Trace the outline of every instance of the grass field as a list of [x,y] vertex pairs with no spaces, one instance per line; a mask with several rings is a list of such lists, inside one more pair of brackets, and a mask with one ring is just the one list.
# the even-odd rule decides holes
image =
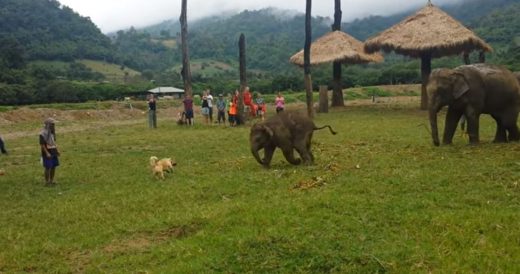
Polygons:
[[96,72],[102,73],[108,81],[120,82],[124,82],[126,77],[136,77],[140,75],[140,72],[124,67],[123,69],[121,66],[100,61],[92,60],[88,60],[80,60],[79,62]]
[[[196,59],[190,61],[191,70],[194,75],[201,75],[207,77],[213,76],[219,73],[223,73],[232,71],[235,68],[230,64],[209,59]],[[172,71],[179,71],[182,69],[180,65],[173,68],[172,67]]]
[[[14,137],[6,140],[10,155],[0,157],[0,165],[7,173],[0,178],[0,273],[34,272],[73,273],[259,273],[381,273],[520,273],[520,144],[491,144],[495,126],[488,116],[481,117],[481,146],[469,146],[458,134],[452,146],[432,147],[427,126],[427,113],[417,110],[417,101],[413,103],[389,103],[353,105],[316,116],[317,125],[330,124],[339,134],[334,136],[326,131],[315,132],[313,146],[316,162],[314,166],[292,166],[285,162],[280,151],[276,152],[271,169],[264,169],[254,161],[248,146],[249,127],[235,128],[197,125],[190,128],[176,126],[163,109],[159,111],[159,129],[149,130],[146,126],[145,115],[135,118],[135,123],[106,125],[80,130],[62,130],[77,123],[85,125],[90,121],[62,121],[57,126],[57,140],[62,152],[61,165],[57,171],[57,187],[44,188],[36,135]],[[153,155],[161,157],[173,156],[179,165],[164,181],[153,179],[148,168],[148,158]],[[34,121],[23,121],[20,129],[37,125]]]

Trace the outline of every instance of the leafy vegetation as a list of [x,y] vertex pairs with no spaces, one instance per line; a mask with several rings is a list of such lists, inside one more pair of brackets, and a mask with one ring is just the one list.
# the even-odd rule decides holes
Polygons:
[[83,58],[113,61],[114,57],[112,45],[109,38],[101,33],[97,27],[88,18],[82,17],[68,7],[62,6],[57,0],[0,0],[0,37],[8,37],[24,47],[26,56],[29,60],[41,59],[46,60],[61,60],[70,61]]
[[[10,156],[0,158],[2,167],[6,172],[0,185],[0,235],[0,270],[7,273],[31,272],[44,273],[95,272],[206,273],[210,272],[355,273],[391,272],[396,273],[436,272],[441,273],[516,273],[520,271],[517,260],[520,256],[518,219],[520,210],[519,191],[520,164],[516,153],[520,148],[520,144],[491,144],[495,124],[490,117],[483,116],[481,125],[482,145],[468,147],[465,139],[457,135],[453,146],[432,147],[424,113],[416,109],[417,100],[412,105],[403,104],[352,106],[347,111],[338,109],[329,114],[317,114],[316,124],[331,124],[340,133],[334,136],[326,132],[315,132],[313,144],[316,164],[309,167],[288,165],[277,150],[271,170],[259,166],[250,154],[248,144],[248,128],[231,128],[197,125],[192,128],[176,126],[164,107],[159,110],[159,129],[148,130],[144,116],[133,121],[64,120],[57,126],[58,142],[62,151],[61,164],[57,171],[57,187],[43,188],[38,146],[33,135],[7,139]],[[148,158],[153,155],[164,157],[173,156],[179,165],[163,182],[153,179],[148,168]],[[39,121],[17,122],[35,130],[41,125]]]
[[[180,76],[180,51],[177,38],[174,34],[178,32],[178,22],[170,21],[141,30],[133,28],[110,34],[110,38],[101,34],[88,18],[81,17],[68,8],[59,5],[57,1],[1,0],[0,23],[7,27],[0,29],[0,81],[5,97],[17,96],[13,99],[3,101],[18,104],[45,103],[54,96],[43,94],[51,81],[68,81],[69,89],[81,86],[74,82],[101,82],[106,85],[113,84],[112,90],[121,90],[118,85],[125,84],[135,92],[154,86],[183,86]],[[300,91],[304,88],[300,69],[288,63],[289,57],[302,48],[304,18],[301,14],[273,9],[246,11],[221,17],[212,17],[190,23],[189,41],[195,93],[208,88],[218,92],[231,92],[238,87],[237,41],[241,32],[246,35],[249,86],[263,93],[273,93],[277,91]],[[441,7],[471,28],[480,36],[491,43],[496,51],[486,57],[488,62],[506,65],[513,70],[520,70],[520,38],[517,30],[520,5],[514,0],[469,0],[453,5]],[[389,54],[383,64],[358,66],[344,66],[342,78],[344,87],[420,83],[420,61]],[[389,27],[412,12],[386,17],[374,16],[344,24],[342,29],[362,40]],[[315,90],[321,85],[331,86],[331,65],[313,68],[312,75]],[[312,22],[313,36],[317,38],[330,30],[331,19],[317,16]],[[455,67],[462,63],[460,56],[433,60],[433,67]],[[102,98],[115,99],[96,96],[59,96],[67,99]],[[80,95],[85,90],[75,90],[70,92]],[[479,58],[474,54],[471,59],[475,61]]]

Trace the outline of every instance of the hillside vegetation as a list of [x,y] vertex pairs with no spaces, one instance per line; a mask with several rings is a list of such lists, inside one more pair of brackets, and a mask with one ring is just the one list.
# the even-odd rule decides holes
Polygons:
[[[102,34],[90,20],[61,5],[56,0],[0,0],[0,80],[1,104],[47,103],[58,98],[60,102],[68,100],[103,99],[113,99],[114,94],[121,92],[120,84],[126,85],[125,90],[141,91],[157,85],[183,86],[180,76],[181,53],[176,35],[178,31],[177,20],[140,30],[133,28],[110,34],[110,38]],[[253,89],[266,93],[303,90],[302,71],[288,62],[289,57],[302,48],[304,37],[304,16],[293,12],[274,9],[264,9],[208,18],[190,23],[189,34],[190,56],[193,61],[193,80],[195,93],[207,88],[223,92],[238,88],[238,37],[242,32],[246,36],[248,79],[249,84]],[[495,51],[487,56],[487,62],[505,65],[514,70],[520,70],[520,38],[518,34],[520,3],[514,0],[468,0],[458,4],[441,7],[492,44]],[[342,78],[344,87],[420,83],[420,62],[390,54],[382,65],[344,66]],[[361,40],[389,27],[414,11],[387,17],[374,16],[344,24],[343,29]],[[330,85],[332,70],[330,64],[312,68],[313,85],[316,90],[319,85]],[[315,17],[312,22],[313,37],[317,38],[330,30],[331,18]],[[75,90],[79,86],[93,86],[91,82],[113,84],[107,92],[88,94],[88,89]],[[433,60],[433,67],[453,67],[462,64],[460,56]],[[57,85],[72,88],[71,93],[85,95],[79,96],[55,96],[51,87]],[[105,70],[105,66],[91,65],[100,62],[115,69]],[[473,55],[471,60],[476,61],[478,56]],[[51,64],[63,63],[57,67]]]

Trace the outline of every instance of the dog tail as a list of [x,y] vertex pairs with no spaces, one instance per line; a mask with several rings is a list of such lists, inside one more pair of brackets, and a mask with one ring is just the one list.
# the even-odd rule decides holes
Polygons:
[[330,125],[326,125],[322,127],[319,127],[319,128],[315,126],[313,130],[320,130],[328,127],[330,131],[333,135],[335,135],[338,133],[334,131]]

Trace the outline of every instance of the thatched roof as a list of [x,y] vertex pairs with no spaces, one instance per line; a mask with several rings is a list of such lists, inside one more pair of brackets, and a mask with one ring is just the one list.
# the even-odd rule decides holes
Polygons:
[[469,52],[475,50],[492,51],[491,45],[489,45],[460,23],[443,11],[429,3],[426,7],[406,19],[365,42],[365,49],[369,52],[376,52],[382,49],[386,52],[394,51],[399,54],[415,57],[419,57],[423,53],[430,52],[432,57],[437,57],[460,54],[466,51]]
[[[311,44],[311,52],[310,61],[311,65],[314,65],[339,61],[348,64],[357,64],[373,62],[383,62],[383,57],[380,53],[370,54],[366,53],[363,48],[363,43],[351,36],[341,31],[333,31],[321,37]],[[304,51],[301,50],[290,58],[290,62],[297,65],[302,66],[304,65]]]

